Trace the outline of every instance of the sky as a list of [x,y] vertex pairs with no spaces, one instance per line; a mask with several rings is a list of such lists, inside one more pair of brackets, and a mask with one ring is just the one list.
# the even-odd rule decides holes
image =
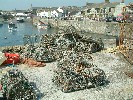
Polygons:
[[[32,3],[33,8],[34,7],[55,7],[70,6],[85,6],[86,4],[86,2],[93,3],[97,3],[104,2],[104,0],[0,0],[0,10],[14,10],[16,8],[18,10],[22,9],[22,10],[26,9],[30,9]],[[126,5],[127,4],[131,2],[132,4],[133,2],[133,0],[125,0]],[[122,0],[110,0],[110,2],[119,2]]]

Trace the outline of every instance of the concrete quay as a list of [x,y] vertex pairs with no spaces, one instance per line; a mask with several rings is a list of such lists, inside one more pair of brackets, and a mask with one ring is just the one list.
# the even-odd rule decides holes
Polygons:
[[116,36],[118,35],[120,30],[119,25],[117,22],[102,22],[90,20],[79,21],[75,20],[64,20],[56,19],[58,20],[51,19],[47,19],[41,18],[43,19],[37,18],[33,18],[33,24],[38,23],[39,21],[39,20],[43,22],[49,22],[52,27],[58,27],[62,26],[73,25],[78,31],[82,31],[95,33],[100,34],[111,35]]

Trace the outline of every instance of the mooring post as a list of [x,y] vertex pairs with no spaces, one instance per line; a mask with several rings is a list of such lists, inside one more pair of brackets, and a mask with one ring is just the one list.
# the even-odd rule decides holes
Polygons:
[[126,24],[122,23],[119,23],[120,30],[119,37],[119,49],[121,50],[123,47],[124,35],[124,25]]

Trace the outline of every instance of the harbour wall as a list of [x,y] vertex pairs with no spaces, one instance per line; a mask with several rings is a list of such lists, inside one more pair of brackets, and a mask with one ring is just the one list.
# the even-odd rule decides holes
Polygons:
[[75,26],[78,31],[89,32],[101,34],[110,35],[116,36],[118,35],[120,30],[119,25],[118,23],[114,22],[103,22],[88,20],[83,21],[71,20],[61,20],[57,19],[59,20],[47,19],[43,19],[35,18],[37,19],[33,19],[33,24],[37,23],[38,21],[39,20],[43,22],[49,22],[52,27],[56,27],[65,26],[71,25]]

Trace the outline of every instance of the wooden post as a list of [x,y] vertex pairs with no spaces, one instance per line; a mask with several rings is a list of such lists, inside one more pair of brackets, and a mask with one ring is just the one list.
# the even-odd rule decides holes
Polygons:
[[124,31],[125,21],[125,17],[124,12],[126,11],[126,7],[125,5],[122,9],[123,19],[122,21],[124,22],[119,24],[120,28],[119,41],[119,48],[121,51],[123,47],[124,35]]
[[125,24],[123,23],[119,23],[120,28],[119,39],[119,48],[121,51],[123,47],[124,35],[124,28]]

